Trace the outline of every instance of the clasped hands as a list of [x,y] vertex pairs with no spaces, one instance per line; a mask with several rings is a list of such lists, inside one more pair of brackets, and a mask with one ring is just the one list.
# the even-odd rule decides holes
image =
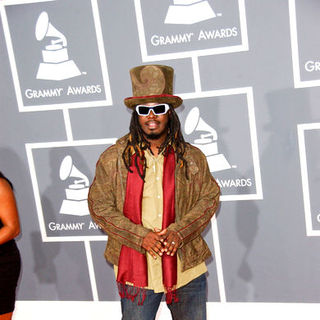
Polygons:
[[161,230],[155,228],[154,231],[150,231],[143,240],[142,246],[155,260],[157,257],[157,255],[161,257],[164,253],[165,254],[173,256],[176,252],[180,245],[182,241],[180,237],[177,232],[165,229]]

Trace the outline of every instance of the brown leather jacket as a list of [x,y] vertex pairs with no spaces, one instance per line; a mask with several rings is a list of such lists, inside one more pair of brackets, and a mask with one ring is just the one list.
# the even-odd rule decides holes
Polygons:
[[[183,241],[178,251],[179,256],[182,262],[182,272],[197,265],[210,257],[211,253],[201,234],[218,208],[220,191],[219,187],[209,171],[206,158],[200,150],[188,144],[184,156],[188,164],[188,180],[185,174],[185,168],[177,165],[175,172],[175,209],[176,221],[167,228],[178,232]],[[145,255],[145,251],[142,247],[142,240],[150,230],[141,225],[136,225],[123,215],[123,209],[126,187],[127,170],[122,159],[122,154],[127,142],[128,136],[124,136],[112,146],[102,153],[97,163],[95,177],[90,189],[88,199],[89,207],[92,218],[108,235],[108,240],[105,252],[105,257],[111,263],[117,266],[122,244],[131,247]]]

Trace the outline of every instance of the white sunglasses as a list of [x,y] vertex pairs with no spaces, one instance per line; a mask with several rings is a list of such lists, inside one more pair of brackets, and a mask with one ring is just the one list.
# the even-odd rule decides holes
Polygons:
[[149,115],[151,110],[152,110],[154,115],[159,115],[166,114],[170,108],[168,104],[164,103],[160,104],[158,104],[153,106],[139,105],[136,106],[136,112],[141,116],[147,116]]

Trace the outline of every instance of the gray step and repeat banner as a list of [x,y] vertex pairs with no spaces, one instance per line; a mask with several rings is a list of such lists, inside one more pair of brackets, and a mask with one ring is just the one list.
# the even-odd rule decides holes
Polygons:
[[[186,140],[201,149],[207,157],[210,169],[222,189],[221,209],[203,234],[215,256],[208,262],[208,319],[262,319],[299,318],[317,319],[320,309],[320,199],[318,194],[320,189],[320,111],[319,107],[320,91],[320,2],[316,0],[112,0],[1,0],[0,5],[0,92],[1,106],[0,129],[0,168],[14,183],[23,233],[16,239],[22,255],[23,267],[18,289],[15,319],[120,319],[120,307],[112,266],[105,261],[103,253],[107,237],[90,218],[87,206],[88,189],[94,175],[96,161],[100,153],[128,131],[130,113],[123,104],[123,98],[131,95],[130,68],[142,64],[167,64],[175,69],[175,93],[184,99],[184,105],[177,110]],[[162,305],[157,319],[170,319],[168,312]]]

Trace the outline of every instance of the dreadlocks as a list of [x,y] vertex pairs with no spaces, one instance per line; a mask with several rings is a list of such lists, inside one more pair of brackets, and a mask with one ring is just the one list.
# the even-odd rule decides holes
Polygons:
[[[146,160],[144,154],[144,150],[148,149],[152,152],[150,147],[150,143],[147,141],[141,128],[138,119],[138,115],[136,111],[133,111],[129,129],[130,130],[129,137],[127,144],[122,155],[123,160],[125,165],[127,169],[131,172],[130,167],[131,158],[133,154],[137,154],[137,157],[135,159],[135,165],[137,169],[139,176],[144,180],[147,165]],[[186,177],[188,180],[187,169],[187,162],[184,157],[186,143],[181,132],[180,121],[173,107],[170,104],[170,110],[168,116],[168,133],[166,138],[164,142],[160,145],[159,150],[160,154],[163,150],[165,157],[169,146],[172,147],[176,155],[176,159],[177,163],[180,163],[180,167],[185,167],[185,171]],[[137,161],[139,157],[143,164],[143,172],[140,172]]]

